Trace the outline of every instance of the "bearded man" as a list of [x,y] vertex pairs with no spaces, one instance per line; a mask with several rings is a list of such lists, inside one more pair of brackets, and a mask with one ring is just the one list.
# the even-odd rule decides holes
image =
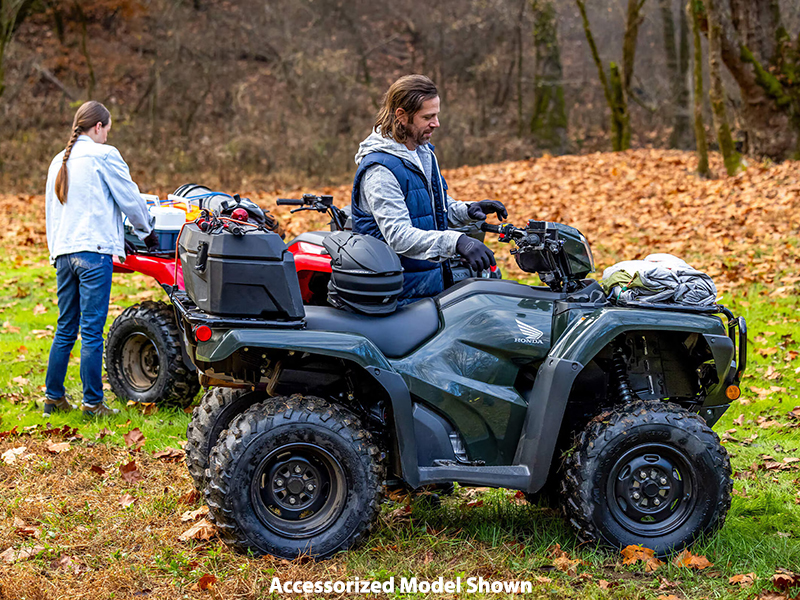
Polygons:
[[500,218],[507,219],[507,211],[501,202],[489,200],[472,203],[459,202],[449,197],[430,139],[434,131],[439,128],[440,99],[435,84],[424,75],[407,75],[394,82],[385,95],[372,132],[361,144],[355,158],[357,166],[352,193],[353,232],[374,236],[386,242],[400,257],[404,272],[404,289],[399,299],[400,305],[436,295],[452,284],[452,275],[447,260],[460,255],[476,271],[485,270],[496,264],[492,251],[481,242],[448,227],[460,227],[486,219],[488,213],[496,213]]

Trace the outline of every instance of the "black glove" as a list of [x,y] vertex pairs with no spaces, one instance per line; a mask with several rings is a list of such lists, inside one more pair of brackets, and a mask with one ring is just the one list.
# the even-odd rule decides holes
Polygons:
[[478,221],[486,219],[488,213],[496,213],[500,219],[506,219],[508,216],[507,210],[501,202],[492,200],[483,200],[483,201],[472,203],[468,206],[468,216],[472,219]]
[[126,256],[132,255],[137,253],[137,252],[136,248],[133,243],[126,239],[125,241],[124,239],[124,244],[125,252]]
[[154,253],[160,250],[159,238],[157,233],[153,230],[143,241],[147,248],[148,252]]
[[481,242],[464,234],[457,239],[456,250],[467,262],[472,269],[476,271],[480,271],[485,270],[492,266],[496,265],[496,263],[493,252],[485,245]]

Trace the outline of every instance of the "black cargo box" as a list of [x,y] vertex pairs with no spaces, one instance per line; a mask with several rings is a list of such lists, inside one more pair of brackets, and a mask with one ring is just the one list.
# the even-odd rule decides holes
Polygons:
[[259,317],[270,319],[298,320],[304,318],[304,309],[293,256],[279,235],[268,231],[250,230],[244,235],[236,236],[224,230],[211,233],[203,232],[194,222],[185,226],[178,243],[179,253],[187,296],[203,311],[217,315]]

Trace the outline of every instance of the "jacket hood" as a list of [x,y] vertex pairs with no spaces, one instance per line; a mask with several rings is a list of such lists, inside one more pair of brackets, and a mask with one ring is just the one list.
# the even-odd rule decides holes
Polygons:
[[375,152],[384,152],[395,156],[412,164],[416,164],[418,162],[405,145],[398,142],[391,138],[386,138],[381,135],[379,129],[376,129],[364,140],[361,143],[354,159],[357,166],[369,154]]

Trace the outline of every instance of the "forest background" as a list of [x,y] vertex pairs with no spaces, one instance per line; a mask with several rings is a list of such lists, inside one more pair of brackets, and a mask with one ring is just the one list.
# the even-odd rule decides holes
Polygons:
[[[395,78],[414,71],[428,74],[438,85],[443,103],[442,126],[434,141],[444,168],[556,154],[611,150],[616,138],[617,114],[608,107],[623,100],[631,139],[622,146],[693,149],[693,35],[684,0],[602,0],[553,2],[541,0],[443,0],[439,2],[344,0],[1,0],[0,19],[0,190],[41,194],[49,160],[65,145],[76,106],[90,98],[106,103],[114,116],[112,143],[122,149],[142,190],[173,189],[190,180],[227,189],[268,190],[276,186],[345,182],[354,172],[353,156],[360,140],[368,134],[383,93]],[[797,154],[800,125],[800,4],[792,0],[694,2],[700,33],[705,92],[698,96],[712,150],[715,144],[708,75],[708,22],[721,25],[722,98],[738,151],[779,161]],[[585,23],[589,23],[597,56],[590,51]]]

